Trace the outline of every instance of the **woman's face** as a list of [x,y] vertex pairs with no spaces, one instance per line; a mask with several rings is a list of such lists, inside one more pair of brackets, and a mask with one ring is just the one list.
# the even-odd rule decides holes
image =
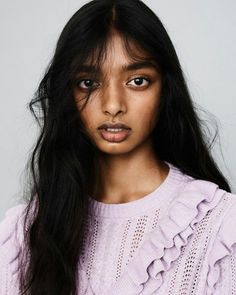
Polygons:
[[[151,144],[150,135],[156,123],[160,100],[161,84],[161,76],[154,63],[137,62],[131,61],[123,45],[121,37],[117,34],[113,34],[107,46],[106,58],[102,64],[98,78],[92,81],[91,73],[91,69],[85,67],[84,72],[80,73],[77,77],[76,87],[74,89],[74,94],[81,117],[82,122],[85,126],[88,135],[99,150],[107,154],[122,154],[130,152],[138,148],[147,146]],[[103,124],[110,123],[123,123],[131,129],[123,129],[119,132],[111,131],[103,129],[97,129]],[[88,91],[89,87],[94,88],[87,103],[83,109],[80,109],[84,102],[83,99]],[[145,53],[136,48],[136,53],[144,55]]]

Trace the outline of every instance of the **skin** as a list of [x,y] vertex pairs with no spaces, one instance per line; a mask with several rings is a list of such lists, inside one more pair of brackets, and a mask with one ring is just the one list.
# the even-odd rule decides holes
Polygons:
[[[169,171],[169,167],[155,155],[152,145],[151,133],[157,121],[159,108],[162,79],[157,67],[145,67],[129,71],[122,69],[122,66],[133,63],[126,51],[123,44],[122,39],[118,33],[113,33],[107,46],[106,58],[102,64],[101,73],[95,82],[91,81],[86,83],[85,80],[91,79],[91,75],[87,73],[80,74],[80,79],[74,90],[74,94],[82,120],[89,136],[98,150],[97,167],[99,172],[95,182],[91,189],[90,196],[98,201],[109,204],[116,204],[130,202],[141,198],[155,190],[165,179]],[[104,122],[123,123],[132,128],[130,136],[125,141],[118,143],[112,143],[104,140],[97,129]],[[98,87],[93,91],[87,104],[81,111],[81,103],[78,101],[83,98],[92,82]],[[144,56],[146,53],[134,46],[135,53]],[[149,78],[150,82],[145,79],[134,80],[139,77]]]

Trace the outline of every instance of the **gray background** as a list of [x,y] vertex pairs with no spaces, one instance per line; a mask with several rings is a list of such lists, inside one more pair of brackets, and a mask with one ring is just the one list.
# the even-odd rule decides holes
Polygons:
[[[29,111],[26,107],[32,96],[54,51],[56,42],[63,27],[72,15],[85,1],[68,0],[14,1],[0,1],[0,34],[1,38],[0,71],[1,84],[0,131],[0,177],[1,181],[0,220],[4,217],[5,210],[21,202],[24,182],[23,171],[31,149],[38,133],[37,127]],[[216,142],[213,152],[220,167],[230,183],[234,193],[236,192],[236,132],[236,83],[235,79],[236,63],[235,59],[236,47],[236,20],[235,16],[236,4],[235,0],[200,0],[196,1],[190,0],[152,0],[154,1],[143,1],[154,10],[164,24],[173,42],[180,60],[190,91],[195,102],[212,114],[211,118],[218,122],[220,139]],[[202,116],[208,120],[209,117]]]

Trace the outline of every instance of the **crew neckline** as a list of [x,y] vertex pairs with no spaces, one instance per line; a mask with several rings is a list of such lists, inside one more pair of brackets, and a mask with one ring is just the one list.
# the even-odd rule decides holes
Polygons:
[[115,218],[130,217],[140,213],[142,213],[149,209],[155,208],[162,204],[163,201],[168,202],[173,195],[179,185],[182,181],[184,175],[177,167],[167,161],[163,161],[169,166],[169,170],[167,175],[163,182],[154,190],[150,193],[144,196],[139,199],[124,203],[114,204],[110,204],[95,200],[90,196],[88,196],[89,200],[89,215],[105,218]]

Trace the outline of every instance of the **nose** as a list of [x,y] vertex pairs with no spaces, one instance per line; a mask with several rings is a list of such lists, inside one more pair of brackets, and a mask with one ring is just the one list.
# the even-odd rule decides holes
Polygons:
[[105,114],[109,114],[113,116],[116,116],[117,114],[122,112],[122,113],[126,112],[125,93],[125,92],[122,88],[122,86],[118,82],[109,80],[104,87],[104,88],[101,94],[101,98],[102,112]]

